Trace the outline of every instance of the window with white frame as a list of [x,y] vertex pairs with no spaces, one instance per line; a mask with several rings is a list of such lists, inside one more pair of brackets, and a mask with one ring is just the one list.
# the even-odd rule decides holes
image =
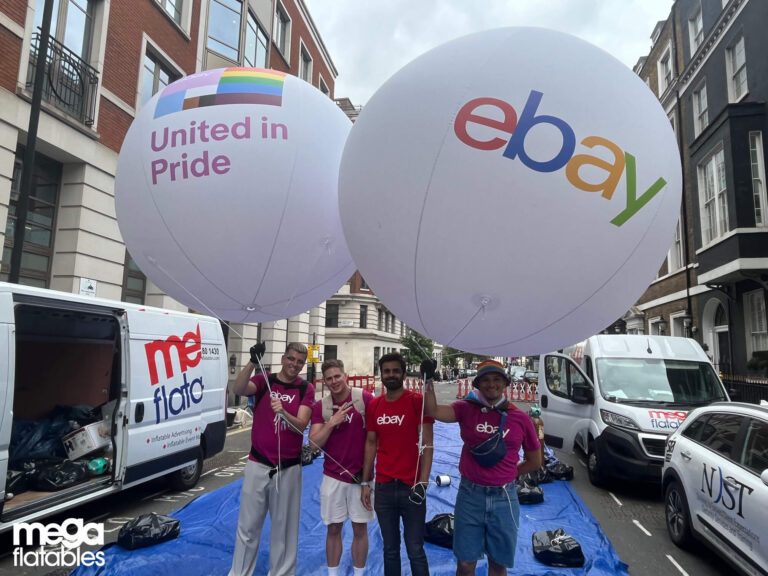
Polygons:
[[673,111],[668,117],[673,131],[676,135],[677,133],[677,121],[675,112]]
[[673,73],[671,45],[670,43],[664,52],[658,62],[657,67],[659,82],[659,91],[658,95],[661,96],[670,85],[672,83]]
[[289,57],[288,49],[290,44],[290,20],[285,10],[280,3],[278,3],[275,12],[275,18],[273,36],[273,42],[286,59]]
[[730,101],[735,102],[741,99],[748,91],[746,61],[744,38],[742,35],[734,44],[727,49],[727,58],[726,58],[728,77],[728,89]]
[[649,319],[648,324],[649,329],[648,334],[655,335],[663,335],[665,323],[662,317],[656,317]]
[[679,220],[675,229],[675,235],[673,243],[668,254],[668,272],[673,272],[683,267],[683,242],[681,220]]
[[155,94],[160,90],[180,77],[180,75],[176,73],[157,55],[152,50],[148,49],[145,55],[142,70],[141,99],[141,106],[145,105],[151,98]]
[[756,226],[768,226],[768,215],[765,213],[768,205],[768,200],[766,196],[764,155],[762,131],[749,132],[752,187]]
[[299,73],[299,77],[307,82],[311,84],[312,80],[312,58],[309,53],[305,46],[302,43],[300,54]]
[[701,6],[699,5],[697,12],[689,19],[688,23],[690,44],[691,46],[691,55],[695,52],[703,42],[703,23]]
[[330,91],[323,78],[320,75],[318,86],[321,92],[327,96],[330,96]]
[[[85,62],[91,61],[91,43],[93,36],[95,0],[59,0],[54,3],[50,31],[50,35],[73,52]],[[33,33],[37,33],[42,24],[43,12],[45,0],[37,0]]]
[[708,125],[708,109],[706,87],[706,83],[702,83],[693,93],[694,128],[695,136],[698,136]]
[[703,243],[708,244],[725,233],[729,230],[728,223],[727,194],[724,153],[721,148],[698,166],[698,179],[700,206],[700,214]]
[[183,0],[155,0],[164,10],[177,24],[181,24],[182,12]]
[[687,336],[685,328],[685,313],[683,312],[674,314],[670,314],[670,336],[686,337]]
[[211,0],[209,13],[207,47],[221,55],[234,61],[239,61],[239,51],[242,11],[242,0]]
[[250,67],[263,68],[267,68],[267,50],[268,42],[266,33],[259,24],[256,18],[251,11],[248,11],[247,18],[247,23],[245,33],[244,64]]
[[764,291],[760,289],[752,292],[745,293],[744,297],[745,301],[745,311],[748,334],[748,355],[755,351],[768,350],[768,325],[766,321],[766,307]]

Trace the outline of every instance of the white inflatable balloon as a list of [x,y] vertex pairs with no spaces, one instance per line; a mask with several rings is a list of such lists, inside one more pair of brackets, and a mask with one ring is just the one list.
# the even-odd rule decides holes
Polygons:
[[652,281],[670,245],[680,209],[682,180],[678,149],[670,122],[655,96],[632,71],[604,51],[567,34],[537,28],[506,28],[477,33],[445,44],[416,59],[389,79],[364,107],[348,138],[341,164],[339,198],[345,236],[357,266],[378,297],[409,326],[443,344],[484,355],[528,355],[556,350],[602,330],[627,310]]
[[303,312],[325,301],[354,273],[355,267],[345,243],[338,212],[338,167],[351,123],[333,101],[306,82],[274,70],[231,68],[206,71],[184,78],[166,87],[142,108],[128,132],[119,156],[115,187],[117,219],[128,250],[143,272],[162,290],[192,308],[231,321],[253,322],[281,319]]

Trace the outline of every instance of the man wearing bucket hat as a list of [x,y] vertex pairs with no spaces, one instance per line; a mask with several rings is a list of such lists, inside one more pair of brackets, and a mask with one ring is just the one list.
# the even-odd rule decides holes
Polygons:
[[[465,398],[448,405],[437,405],[432,378],[436,362],[426,361],[420,370],[426,374],[425,395],[425,413],[442,422],[458,422],[463,443],[459,464],[461,480],[455,504],[454,553],[457,559],[457,576],[474,575],[477,562],[486,554],[488,558],[488,576],[507,575],[507,568],[513,568],[518,529],[519,507],[514,482],[517,476],[535,470],[541,466],[541,453],[536,431],[530,418],[504,398],[504,391],[510,380],[502,365],[494,360],[488,359],[479,364],[473,383],[474,390]],[[518,456],[521,445],[526,459],[518,463]]]

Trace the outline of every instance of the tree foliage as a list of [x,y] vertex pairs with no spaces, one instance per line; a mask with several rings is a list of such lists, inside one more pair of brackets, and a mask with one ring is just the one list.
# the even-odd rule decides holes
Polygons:
[[434,349],[434,344],[432,340],[411,329],[407,335],[400,339],[401,344],[407,348],[408,352],[405,359],[408,364],[412,366],[419,366],[423,360],[428,359],[433,357]]

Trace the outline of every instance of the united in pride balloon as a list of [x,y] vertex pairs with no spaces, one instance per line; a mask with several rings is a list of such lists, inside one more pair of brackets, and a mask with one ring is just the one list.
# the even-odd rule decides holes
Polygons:
[[330,297],[356,270],[344,239],[338,211],[338,168],[351,123],[333,101],[303,80],[272,70],[241,68],[209,70],[180,79],[159,92],[141,110],[129,130],[119,156],[115,187],[116,207],[120,229],[130,253],[140,268],[160,289],[193,309],[231,321],[252,322],[282,319],[308,310]]
[[652,91],[632,71],[606,52],[570,35],[538,28],[505,28],[478,33],[449,42],[417,58],[390,78],[364,107],[348,138],[340,168],[340,210],[345,236],[357,266],[378,297],[409,326],[440,343],[484,355],[529,355],[556,350],[600,331],[626,312],[653,280],[672,241],[680,210],[682,177],[678,149],[670,122]]

